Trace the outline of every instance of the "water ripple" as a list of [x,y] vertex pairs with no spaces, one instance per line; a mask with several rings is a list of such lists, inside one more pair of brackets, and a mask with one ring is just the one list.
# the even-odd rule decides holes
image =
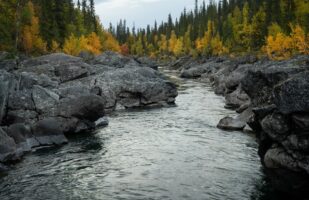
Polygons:
[[215,95],[209,86],[191,81],[183,81],[177,103],[175,107],[146,110],[119,111],[110,116],[110,125],[95,135],[70,137],[71,143],[60,148],[37,151],[28,156],[4,177],[0,178],[0,199],[4,200],[9,199],[83,199],[151,200],[168,199],[174,200],[191,199],[197,200],[212,199],[257,199],[256,197],[266,199],[262,189],[265,184],[264,177],[257,154],[257,145],[254,137],[238,132],[225,132],[217,129],[216,125],[221,117],[234,113],[223,108],[224,104],[223,98]]

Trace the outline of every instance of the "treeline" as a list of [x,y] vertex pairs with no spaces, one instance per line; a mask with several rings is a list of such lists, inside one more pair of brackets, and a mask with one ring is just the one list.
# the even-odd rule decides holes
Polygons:
[[121,51],[125,54],[131,54],[157,56],[170,55],[179,56],[189,54],[195,56],[212,56],[226,54],[238,54],[251,52],[260,53],[267,53],[270,58],[277,59],[284,59],[299,53],[309,54],[309,1],[305,0],[229,0],[211,1],[207,6],[204,1],[200,6],[197,0],[195,2],[195,9],[191,11],[184,10],[179,17],[174,21],[171,15],[169,15],[167,21],[158,25],[156,21],[153,26],[148,25],[145,29],[128,28],[125,20],[122,20],[114,27],[110,25],[109,30],[117,39],[121,45]]
[[27,54],[36,55],[51,52],[64,52],[73,55],[77,55],[82,51],[88,51],[95,54],[98,54],[105,50],[121,51],[118,42],[109,32],[104,30],[95,12],[94,0],[78,0],[76,4],[71,0],[0,0],[0,50],[15,52],[22,52]]

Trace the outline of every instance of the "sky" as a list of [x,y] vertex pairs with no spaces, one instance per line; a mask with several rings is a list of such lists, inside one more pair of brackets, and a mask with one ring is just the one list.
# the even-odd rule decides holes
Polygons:
[[[173,18],[179,17],[185,6],[187,10],[193,9],[195,0],[95,0],[96,6],[96,12],[99,16],[105,28],[108,28],[110,21],[114,26],[121,19],[126,19],[127,23],[127,26],[132,27],[134,23],[137,28],[145,28],[149,24],[153,25],[156,19],[159,25],[162,20],[166,21],[168,14],[171,13]],[[207,4],[208,0],[205,1]],[[202,2],[202,0],[199,1]]]

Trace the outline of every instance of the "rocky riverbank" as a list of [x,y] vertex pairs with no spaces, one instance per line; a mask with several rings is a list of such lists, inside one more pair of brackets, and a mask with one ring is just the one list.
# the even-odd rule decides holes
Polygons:
[[242,130],[246,132],[255,132],[259,143],[259,155],[264,166],[275,187],[287,193],[291,193],[298,197],[308,197],[309,175],[309,56],[299,56],[286,61],[270,61],[266,59],[260,60],[253,56],[248,56],[234,59],[224,58],[218,58],[195,60],[188,58],[182,58],[169,66],[170,69],[179,70],[181,77],[198,79],[202,81],[210,82],[213,86],[216,94],[223,95],[226,101],[226,108],[235,109],[239,115],[233,118],[228,116],[222,119],[218,124],[218,128],[229,130]]
[[8,53],[0,53],[0,167],[0,171],[8,169],[7,164],[19,160],[25,153],[44,146],[59,145],[68,142],[66,135],[91,132],[99,127],[103,127],[109,124],[104,114],[120,108],[133,108],[138,107],[161,106],[174,103],[177,95],[177,87],[156,70],[156,64],[147,58],[132,59],[109,51],[97,57],[84,59],[59,53],[28,59],[7,59]]

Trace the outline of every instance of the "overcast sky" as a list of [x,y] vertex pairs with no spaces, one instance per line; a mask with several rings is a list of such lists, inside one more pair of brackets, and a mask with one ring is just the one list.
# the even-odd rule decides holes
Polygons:
[[[110,22],[115,25],[120,19],[126,19],[128,27],[129,25],[131,28],[134,22],[136,27],[146,27],[147,24],[153,24],[156,19],[159,24],[162,20],[166,20],[168,14],[171,13],[173,18],[178,17],[185,7],[189,10],[194,8],[194,4],[195,0],[95,0],[96,4],[96,12],[99,16],[105,28],[108,28]],[[201,2],[203,0],[198,0]],[[206,0],[207,4],[208,0]]]

